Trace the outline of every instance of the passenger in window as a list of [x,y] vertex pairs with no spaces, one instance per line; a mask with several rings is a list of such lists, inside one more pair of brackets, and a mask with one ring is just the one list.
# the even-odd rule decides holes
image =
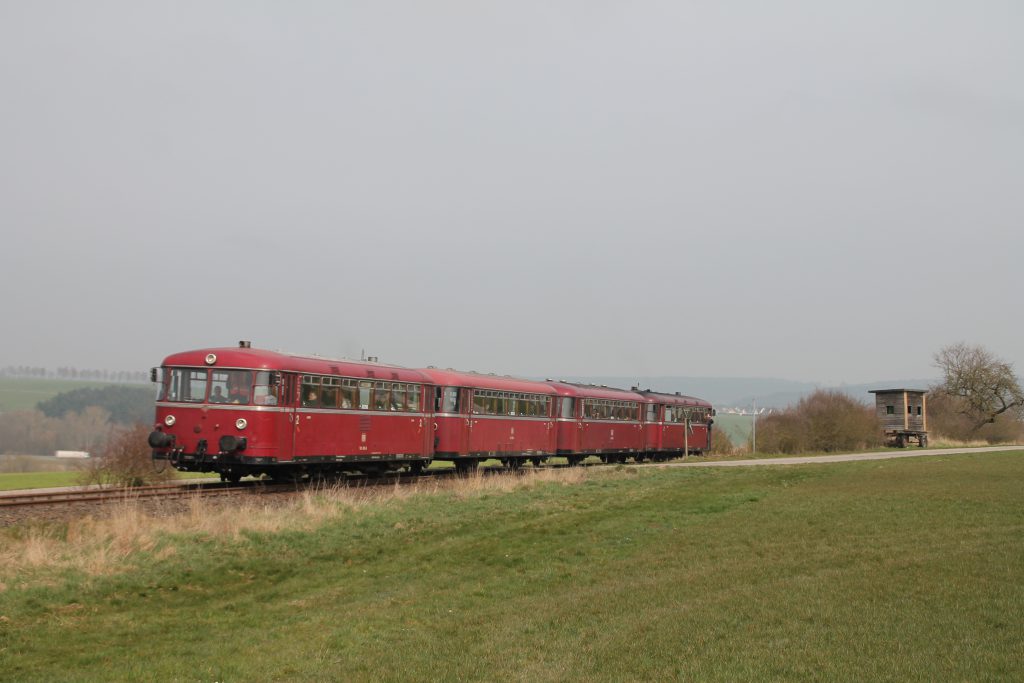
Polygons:
[[220,386],[215,386],[210,396],[209,403],[226,403],[228,398],[224,395]]
[[341,409],[350,409],[352,406],[351,401],[348,396],[343,396],[341,403]]
[[238,404],[243,404],[248,403],[249,396],[248,395],[249,391],[247,383],[236,383],[230,387],[228,399],[231,403]]
[[307,403],[311,404],[316,402],[318,398],[316,391],[309,391],[306,399]]

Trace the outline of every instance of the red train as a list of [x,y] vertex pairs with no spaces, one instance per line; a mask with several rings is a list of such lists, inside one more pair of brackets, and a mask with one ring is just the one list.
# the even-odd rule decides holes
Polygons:
[[713,410],[708,402],[692,397],[547,380],[543,382],[431,368],[417,370],[375,363],[299,356],[253,349],[244,341],[238,347],[205,349],[172,354],[152,374],[159,384],[154,431],[148,436],[154,459],[166,460],[181,471],[218,472],[226,481],[261,474],[285,478],[326,475],[349,471],[378,472],[403,468],[418,473],[433,460],[452,460],[460,471],[472,469],[485,459],[496,458],[512,469],[528,461],[537,467],[554,455],[565,457],[571,465],[596,455],[606,462],[665,460],[687,453],[701,453],[710,447]]

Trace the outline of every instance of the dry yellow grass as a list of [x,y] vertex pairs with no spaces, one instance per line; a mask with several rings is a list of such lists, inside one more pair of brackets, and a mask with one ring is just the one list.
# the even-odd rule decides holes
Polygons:
[[974,440],[961,440],[948,437],[938,434],[930,434],[928,440],[928,446],[932,448],[950,448],[973,447],[985,447],[995,445],[1014,445],[1012,444],[992,444],[985,440],[978,439]]
[[30,527],[21,534],[7,532],[0,548],[0,566],[8,583],[28,570],[39,569],[58,570],[71,569],[94,575],[113,574],[127,569],[133,555],[140,552],[156,552],[159,558],[174,555],[174,547],[160,542],[173,534],[198,535],[220,538],[236,538],[244,532],[269,532],[310,529],[332,520],[342,519],[368,506],[383,506],[415,496],[446,494],[465,499],[549,483],[571,485],[584,481],[589,474],[583,468],[566,469],[529,471],[519,476],[485,476],[478,474],[463,478],[425,478],[413,484],[366,488],[331,486],[308,490],[286,501],[262,502],[244,500],[227,504],[198,497],[189,499],[187,511],[171,515],[154,515],[133,499],[120,503],[111,515],[99,519],[87,517],[69,522],[66,528]]

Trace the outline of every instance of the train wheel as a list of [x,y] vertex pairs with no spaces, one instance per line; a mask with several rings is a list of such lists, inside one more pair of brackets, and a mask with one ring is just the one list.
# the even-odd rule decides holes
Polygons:
[[543,460],[544,459],[537,457],[530,459],[533,467],[537,468],[541,467]]
[[509,458],[506,462],[506,467],[511,470],[519,470],[522,466],[523,460],[519,458]]
[[224,482],[234,484],[238,484],[243,475],[240,473],[232,471],[225,472],[221,472],[220,475],[221,481]]
[[410,464],[410,472],[414,475],[419,475],[423,473],[429,467],[431,463],[430,461],[417,461]]
[[583,456],[567,456],[568,465],[571,467],[575,467],[580,465],[583,459]]

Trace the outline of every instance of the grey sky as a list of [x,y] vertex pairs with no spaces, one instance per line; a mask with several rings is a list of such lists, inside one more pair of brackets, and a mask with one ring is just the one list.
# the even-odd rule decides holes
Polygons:
[[0,267],[3,271],[1,363],[141,369],[178,350],[252,339],[257,346],[357,357],[363,348],[387,361],[535,375],[750,375],[847,382],[931,375],[930,354],[942,344],[963,340],[984,344],[1024,370],[1019,309],[1024,201],[1024,6],[1017,2],[505,2],[85,3],[0,1]]

